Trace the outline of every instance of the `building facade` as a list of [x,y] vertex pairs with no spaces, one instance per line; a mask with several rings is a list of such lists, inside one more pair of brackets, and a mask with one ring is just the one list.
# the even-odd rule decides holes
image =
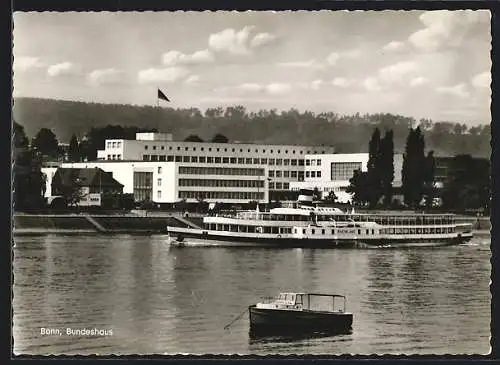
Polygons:
[[159,203],[170,203],[185,199],[189,202],[195,202],[201,199],[211,202],[223,202],[240,203],[255,200],[266,202],[274,192],[289,191],[291,182],[304,180],[305,155],[310,154],[334,154],[334,146],[269,145],[240,143],[216,143],[172,141],[171,134],[151,133],[136,133],[136,140],[113,139],[105,141],[105,149],[97,152],[98,161],[78,163],[65,163],[62,167],[97,167],[113,172],[113,176],[124,185],[124,193],[133,193],[136,200],[149,199]]
[[[367,171],[369,157],[369,153],[354,153],[352,154],[331,154],[313,155],[309,154],[305,156],[304,181],[298,181],[290,183],[290,189],[297,191],[301,189],[306,189],[313,190],[317,188],[323,197],[327,196],[332,190],[335,194],[338,202],[346,203],[351,201],[351,194],[346,192],[347,188],[350,184],[349,181],[352,177],[355,170]],[[402,183],[402,174],[403,154],[394,154],[394,174],[393,187],[400,187]]]

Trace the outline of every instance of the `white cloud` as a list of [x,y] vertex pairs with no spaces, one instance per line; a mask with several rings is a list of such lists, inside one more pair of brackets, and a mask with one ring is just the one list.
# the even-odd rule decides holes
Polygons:
[[330,66],[334,66],[339,60],[344,59],[355,59],[360,57],[362,52],[358,49],[351,49],[353,50],[349,50],[341,52],[332,52],[327,56],[326,61]]
[[265,89],[270,94],[276,95],[279,94],[285,94],[291,91],[291,85],[286,83],[272,83],[267,85]]
[[380,69],[378,74],[381,81],[389,83],[399,82],[406,76],[417,70],[417,63],[413,61],[404,61],[391,65],[390,65]]
[[337,77],[332,80],[332,85],[338,87],[348,87],[351,83],[350,81],[342,77]]
[[312,59],[304,61],[286,62],[282,62],[277,64],[277,65],[282,67],[299,68],[320,68],[324,67],[315,60],[317,59]]
[[234,30],[236,29],[229,28],[217,33],[209,35],[209,47],[217,51],[223,51],[228,52],[234,54],[244,55],[250,53],[249,47],[248,46],[250,33],[254,27],[252,26],[247,26],[239,31]]
[[98,69],[93,71],[89,73],[88,78],[91,84],[95,85],[99,85],[109,83],[113,83],[119,81],[123,71],[112,68],[106,69]]
[[455,96],[463,98],[465,98],[469,96],[469,92],[467,90],[465,83],[461,83],[454,86],[448,86],[438,87],[436,90],[438,93]]
[[189,78],[188,76],[184,82],[189,85],[194,85],[196,84],[200,81],[200,77],[197,75],[190,75]]
[[276,38],[275,36],[268,33],[260,33],[256,35],[255,35],[250,43],[251,47],[257,47],[265,45],[270,43]]
[[187,70],[181,67],[167,67],[169,68],[159,69],[152,68],[139,71],[138,76],[138,82],[143,84],[152,83],[166,82],[168,83],[175,82],[183,78],[188,74]]
[[369,91],[380,91],[382,88],[380,84],[378,79],[375,77],[368,77],[364,80],[363,84],[365,88]]
[[485,22],[489,21],[490,15],[489,11],[482,11],[462,10],[456,11],[440,10],[438,11],[426,11],[420,15],[420,20],[425,27],[415,32],[408,37],[409,41],[418,49],[425,52],[430,52],[435,51],[444,45],[455,47],[460,45],[463,39],[473,24],[480,22]]
[[245,84],[241,84],[238,88],[243,91],[250,92],[258,92],[263,90],[264,88],[265,87],[261,85],[256,83],[243,83]]
[[319,90],[320,88],[324,83],[323,81],[318,79],[319,80],[315,80],[311,82],[310,87],[311,89],[315,90]]
[[214,56],[208,49],[204,50],[197,51],[191,54],[185,54],[179,51],[175,50],[169,51],[163,54],[162,59],[164,66],[174,66],[180,64],[196,64],[214,62]]
[[427,78],[423,77],[414,77],[410,82],[410,86],[412,87],[416,87],[421,86],[428,83],[429,81]]
[[74,74],[78,72],[78,69],[73,63],[69,62],[63,62],[61,63],[55,64],[50,66],[47,71],[48,75],[54,77]]
[[336,52],[331,52],[327,57],[327,63],[332,66],[335,65],[340,58],[340,54]]
[[491,86],[491,73],[487,71],[479,74],[473,77],[471,81],[472,85],[477,88],[490,88]]
[[13,66],[14,71],[23,72],[28,71],[33,69],[42,68],[46,66],[38,57],[14,57]]
[[396,41],[392,41],[382,47],[382,50],[387,52],[399,50],[404,47],[404,43],[402,42]]

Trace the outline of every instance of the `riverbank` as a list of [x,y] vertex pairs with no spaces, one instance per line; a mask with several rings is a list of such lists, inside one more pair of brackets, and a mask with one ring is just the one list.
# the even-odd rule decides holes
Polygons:
[[167,232],[167,226],[186,227],[196,227],[200,225],[202,217],[183,217],[179,215],[141,215],[129,213],[120,215],[78,214],[45,214],[41,215],[29,214],[14,214],[13,231],[15,235],[22,234],[55,234],[88,233],[112,234],[115,233],[133,233],[156,234]]

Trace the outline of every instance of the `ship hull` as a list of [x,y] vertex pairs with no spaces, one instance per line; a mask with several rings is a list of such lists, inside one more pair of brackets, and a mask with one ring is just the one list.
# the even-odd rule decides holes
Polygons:
[[277,333],[281,332],[286,333],[295,332],[326,331],[334,333],[347,333],[352,330],[353,316],[351,313],[332,312],[323,312],[303,310],[299,311],[295,310],[269,309],[265,308],[257,308],[254,304],[248,308],[249,314],[250,329],[252,332],[271,333]]
[[212,231],[206,231],[195,229],[173,227],[169,227],[169,240],[172,245],[177,245],[180,241],[183,246],[251,246],[280,247],[311,248],[354,248],[385,247],[389,248],[406,247],[431,247],[457,245],[468,242],[472,238],[472,234],[467,234],[444,237],[440,238],[433,237],[403,238],[405,237],[391,238],[374,238],[370,239],[366,238],[355,239],[351,238],[318,238],[264,237],[258,235],[248,236],[218,234]]

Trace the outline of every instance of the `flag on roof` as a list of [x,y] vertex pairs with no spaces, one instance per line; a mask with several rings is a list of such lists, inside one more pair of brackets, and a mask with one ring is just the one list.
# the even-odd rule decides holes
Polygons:
[[158,99],[160,99],[170,102],[169,98],[158,88],[158,96],[157,94]]

